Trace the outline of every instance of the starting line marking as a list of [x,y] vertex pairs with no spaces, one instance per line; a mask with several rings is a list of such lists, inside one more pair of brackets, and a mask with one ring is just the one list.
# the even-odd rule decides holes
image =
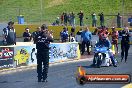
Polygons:
[[132,88],[132,83],[128,84],[120,88]]

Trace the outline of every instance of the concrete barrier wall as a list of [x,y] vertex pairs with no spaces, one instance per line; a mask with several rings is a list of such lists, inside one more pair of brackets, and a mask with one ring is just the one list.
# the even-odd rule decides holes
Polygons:
[[[24,32],[26,27],[28,27],[29,28],[31,33],[37,30],[35,29],[41,25],[14,25],[15,30],[16,28],[17,37],[22,37],[23,32]],[[54,39],[59,39],[60,37],[60,32],[63,30],[64,26],[48,26],[49,31],[53,30],[51,31],[53,31]],[[80,30],[80,26],[77,26],[75,32],[75,33]],[[68,26],[68,30],[70,34],[71,28],[71,26]],[[91,26],[90,31],[94,31],[95,28],[92,28]]]
[[[21,42],[16,44],[20,44],[16,46],[15,45],[13,46],[1,46],[0,49],[0,69],[9,68],[24,66],[28,66],[37,65],[36,52],[37,54],[36,45],[31,43],[25,43],[25,41],[23,45],[23,42]],[[64,61],[78,59],[80,58],[80,53],[78,43],[74,42],[76,43],[51,43],[50,46],[51,48],[49,52],[50,52],[49,56],[50,56],[49,62],[52,63],[60,62],[58,63],[60,63]]]

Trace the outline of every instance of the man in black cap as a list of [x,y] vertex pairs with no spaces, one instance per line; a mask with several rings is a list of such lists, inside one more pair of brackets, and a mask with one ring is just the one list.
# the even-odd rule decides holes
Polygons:
[[4,45],[12,45],[16,44],[16,33],[14,27],[13,28],[14,22],[10,21],[9,23],[8,21],[8,26],[7,27],[3,29],[3,41]]
[[50,47],[49,46],[50,42],[53,42],[53,40],[51,36],[49,35],[48,35],[47,31],[48,29],[46,25],[44,23],[41,27],[42,32],[40,34],[38,37],[36,45],[37,53],[37,68],[38,78],[38,82],[47,82],[47,76],[49,64],[49,51]]

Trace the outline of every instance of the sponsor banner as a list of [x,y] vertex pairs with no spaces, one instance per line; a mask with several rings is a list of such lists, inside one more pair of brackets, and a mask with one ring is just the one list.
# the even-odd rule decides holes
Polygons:
[[37,45],[33,44],[29,51],[30,51],[30,56],[28,60],[28,65],[37,65],[37,51],[36,46]]
[[[36,58],[37,52],[36,46],[34,43],[33,45],[27,46],[18,46],[6,48],[6,47],[4,48],[0,47],[0,68],[7,67],[5,68],[10,67],[16,67],[20,66],[33,65],[37,65],[37,56]],[[50,60],[49,58],[49,63],[60,62],[72,59],[79,59],[80,55],[79,46],[78,48],[78,43],[51,43],[50,45],[49,56]]]
[[31,50],[32,46],[17,46],[15,47],[14,48],[14,61],[16,65],[16,66],[27,65],[28,65],[29,60],[31,55]]
[[14,52],[14,48],[12,47],[0,47],[0,69],[3,68],[8,68],[13,67],[13,62]]
[[79,56],[79,52],[78,43],[54,43],[50,44],[50,52],[49,50],[50,54],[49,57],[50,55],[50,62],[53,62],[64,61],[68,59],[78,59],[80,55]]

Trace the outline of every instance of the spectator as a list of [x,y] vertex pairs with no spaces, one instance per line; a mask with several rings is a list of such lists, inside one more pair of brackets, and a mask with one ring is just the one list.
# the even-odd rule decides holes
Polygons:
[[75,27],[72,27],[71,30],[71,32],[69,36],[69,42],[75,42]]
[[58,16],[56,19],[56,23],[55,21],[56,25],[58,25],[60,24],[60,18]]
[[97,18],[95,13],[93,13],[92,16],[92,27],[96,27]]
[[118,31],[115,30],[115,27],[112,27],[112,31],[111,35],[112,39],[112,43],[115,47],[116,45],[117,52],[118,54]]
[[68,32],[66,26],[65,28],[64,26],[63,31],[60,32],[61,42],[64,43],[62,42],[67,42],[68,40]]
[[85,50],[85,44],[87,47],[87,52],[89,56],[90,54],[89,48],[92,36],[91,32],[89,30],[87,26],[86,28],[82,33],[81,35],[82,39],[82,56],[84,54]]
[[132,27],[132,17],[131,15],[130,27]]
[[64,25],[68,26],[67,25],[68,17],[66,12],[65,14],[64,12]]
[[81,26],[83,26],[83,19],[84,15],[82,11],[79,11],[81,12],[76,15],[79,15],[80,25]]
[[29,28],[26,28],[24,34],[23,32],[24,42],[30,42],[31,40],[31,33],[29,32]]
[[117,27],[120,28],[121,28],[121,21],[122,15],[121,17],[120,13],[118,13],[117,18]]
[[61,20],[61,24],[64,24],[64,12],[63,12],[60,18]]
[[75,15],[73,11],[71,14],[71,26],[75,26]]
[[9,22],[7,27],[3,29],[3,39],[4,37],[3,41],[4,45],[12,45],[16,44],[16,33],[14,27],[13,28],[14,22],[11,21]]
[[81,27],[80,31],[78,31],[75,37],[76,42],[78,42],[79,46],[79,50],[82,51],[82,47],[81,49],[82,45],[82,40],[81,36],[82,32],[82,28]]
[[71,12],[67,15],[68,19],[68,22],[71,27]]
[[39,27],[38,26],[36,31],[32,33],[32,37],[33,37],[34,44],[36,44],[38,36],[39,36],[41,32],[41,28]]
[[104,16],[103,12],[99,14],[100,18],[100,26],[104,26]]
[[[130,42],[130,40],[129,37],[131,37],[128,27],[125,27],[124,30],[122,30],[121,35],[122,36],[122,40],[121,40],[121,57],[122,59],[121,59],[121,63],[124,58],[124,56],[125,56],[125,63],[127,61],[128,52],[130,47],[129,41]],[[125,54],[125,55],[124,55]]]

